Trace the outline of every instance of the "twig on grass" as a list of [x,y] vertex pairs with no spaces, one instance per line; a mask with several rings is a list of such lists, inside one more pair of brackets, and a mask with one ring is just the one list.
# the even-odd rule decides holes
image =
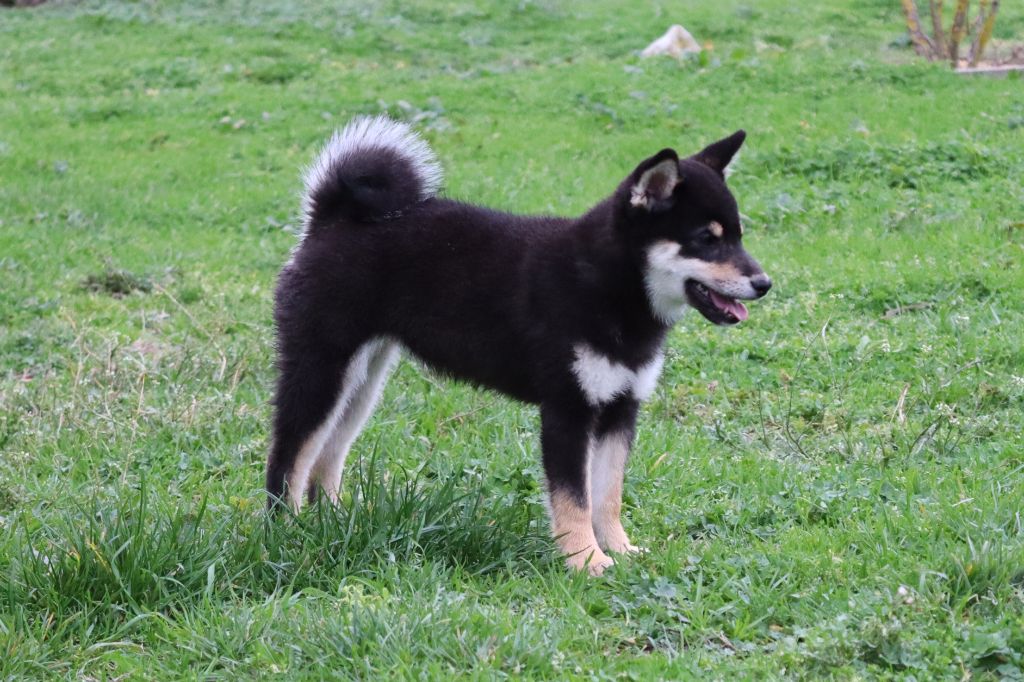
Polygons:
[[910,387],[909,383],[905,384],[898,399],[895,410],[894,409],[893,419],[897,420],[901,426],[905,425],[906,419],[904,412],[904,406],[906,397]]
[[467,417],[469,417],[483,410],[488,406],[485,405],[480,405],[472,409],[454,414],[443,419],[439,423],[440,426],[446,426],[455,421],[461,425]]
[[933,438],[939,426],[939,420],[932,420],[919,434],[912,444],[909,452],[911,457],[916,456]]
[[973,367],[980,365],[981,361],[979,357],[954,370],[947,381],[941,385],[942,388],[946,388],[950,386],[957,375]]
[[916,303],[898,306],[894,308],[887,309],[883,315],[883,319],[892,319],[898,316],[912,311],[928,309],[932,307],[935,304],[928,302],[923,302],[919,303]]

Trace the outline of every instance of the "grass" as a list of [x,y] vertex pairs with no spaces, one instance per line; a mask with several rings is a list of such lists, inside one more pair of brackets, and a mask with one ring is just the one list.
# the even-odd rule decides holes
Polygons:
[[[841,0],[804,7],[782,1],[693,3],[678,17],[672,4],[506,2],[259,3],[57,3],[0,16],[0,678],[234,679],[282,674],[289,677],[768,678],[1015,679],[1024,661],[1024,304],[1023,92],[1019,80],[966,79],[914,59],[903,40],[898,2]],[[640,159],[669,144],[686,153],[741,126],[751,134],[732,185],[747,219],[747,243],[777,284],[742,327],[723,331],[690,317],[671,336],[664,380],[645,410],[626,488],[627,529],[650,552],[621,562],[600,581],[567,574],[553,553],[542,505],[536,417],[530,409],[401,364],[348,469],[341,508],[315,507],[297,518],[264,519],[261,491],[272,369],[271,293],[276,272],[294,242],[299,171],[331,129],[355,114],[381,111],[415,122],[444,160],[449,194],[516,211],[579,212],[607,193]],[[702,62],[640,61],[635,52],[677,20],[714,47]],[[997,39],[1024,34],[1024,13],[1010,2],[1001,10]]]

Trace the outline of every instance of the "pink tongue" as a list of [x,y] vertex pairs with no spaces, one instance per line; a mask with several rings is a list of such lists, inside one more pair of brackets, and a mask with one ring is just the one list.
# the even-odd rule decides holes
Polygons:
[[709,289],[712,301],[721,309],[729,312],[740,321],[746,320],[748,316],[748,312],[744,305],[738,301],[734,299],[722,296],[714,291]]

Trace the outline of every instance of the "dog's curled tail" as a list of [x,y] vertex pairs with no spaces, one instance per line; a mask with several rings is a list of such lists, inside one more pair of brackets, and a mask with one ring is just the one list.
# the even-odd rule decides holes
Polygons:
[[442,181],[442,171],[435,155],[426,142],[406,124],[379,115],[357,117],[349,122],[342,130],[335,132],[306,173],[303,206],[306,232],[330,226],[340,219],[363,221],[384,220],[398,215],[412,205],[435,196]]

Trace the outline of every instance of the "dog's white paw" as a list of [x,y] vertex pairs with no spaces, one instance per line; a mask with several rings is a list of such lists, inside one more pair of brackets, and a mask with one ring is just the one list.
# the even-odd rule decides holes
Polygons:
[[607,551],[620,554],[640,554],[645,553],[649,550],[643,547],[631,544],[627,539],[626,541],[606,547]]
[[603,527],[595,527],[595,533],[600,546],[606,551],[619,554],[626,554],[639,553],[646,550],[631,543],[621,524],[617,522],[607,524]]
[[600,549],[593,547],[581,551],[566,557],[566,563],[569,568],[580,571],[585,570],[592,576],[596,577],[601,576],[608,567],[614,565],[614,561]]

